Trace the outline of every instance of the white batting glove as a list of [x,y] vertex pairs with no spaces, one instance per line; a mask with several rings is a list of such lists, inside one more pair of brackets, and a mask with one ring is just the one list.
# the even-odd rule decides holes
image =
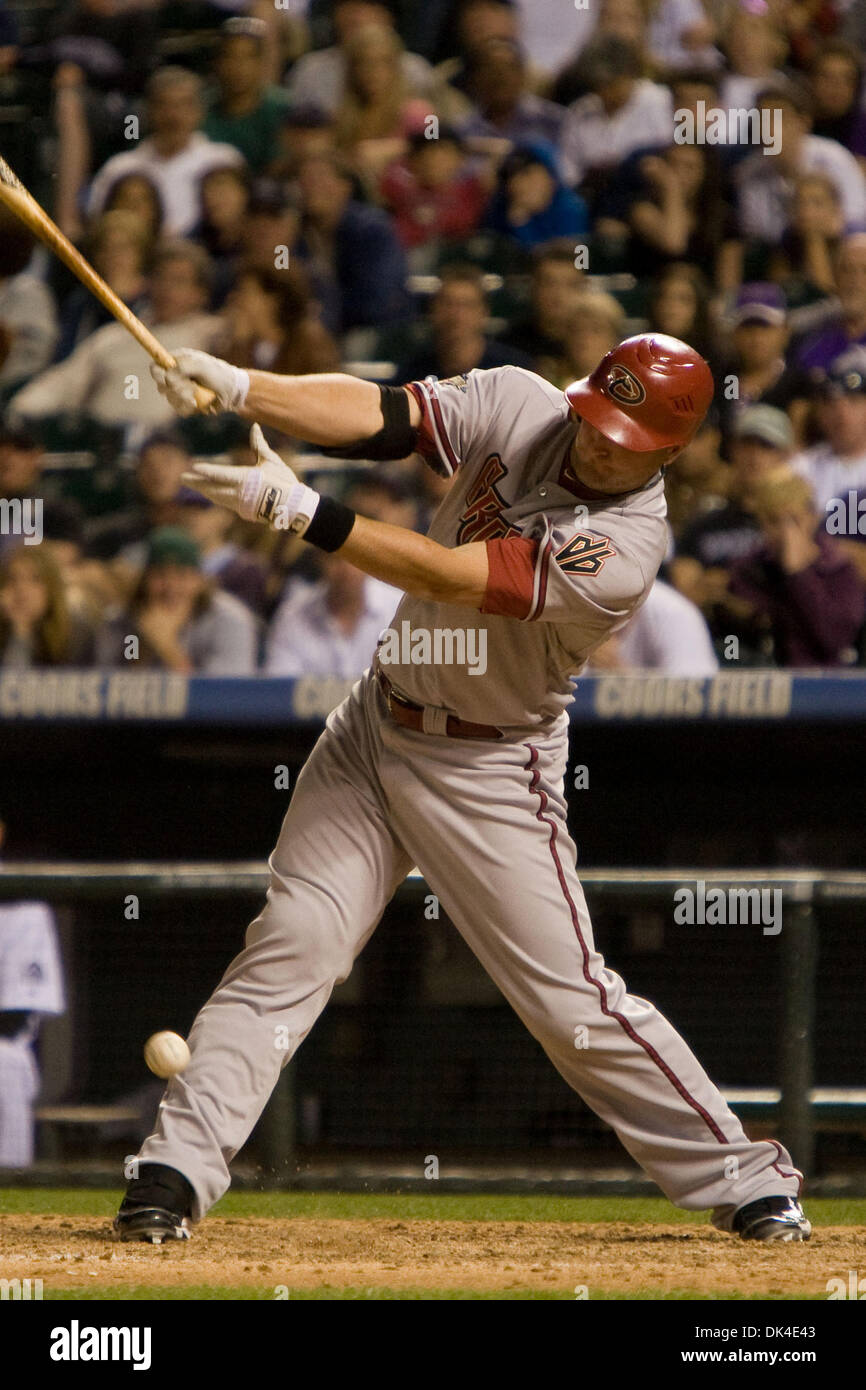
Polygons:
[[289,466],[268,446],[258,424],[253,424],[250,435],[250,443],[257,456],[257,465],[253,467],[199,463],[193,465],[192,470],[182,475],[182,481],[218,505],[233,511],[245,520],[262,522],[275,530],[286,530],[302,537],[311,521],[320,502],[320,494],[300,481]]
[[179,349],[175,354],[176,368],[165,369],[155,364],[151,365],[150,371],[160,393],[166,397],[174,410],[181,416],[189,416],[200,412],[194,389],[196,384],[206,387],[213,392],[215,398],[204,413],[213,414],[240,410],[245,403],[250,384],[248,372],[202,351],[191,349]]

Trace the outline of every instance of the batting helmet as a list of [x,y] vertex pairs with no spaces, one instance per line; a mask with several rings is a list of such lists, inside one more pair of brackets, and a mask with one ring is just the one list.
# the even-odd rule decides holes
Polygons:
[[604,356],[592,374],[570,385],[565,393],[572,409],[608,438],[632,451],[643,452],[687,443],[699,427],[715,395],[713,377],[705,360],[692,348],[680,340],[656,332],[629,337]]

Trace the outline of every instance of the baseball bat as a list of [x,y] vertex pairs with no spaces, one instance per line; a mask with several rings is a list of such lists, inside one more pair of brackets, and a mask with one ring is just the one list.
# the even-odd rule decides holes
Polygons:
[[[105,307],[133,336],[157,364],[165,369],[176,367],[175,359],[124,302],[115,294],[98,273],[68,239],[35,199],[22,184],[5,160],[0,155],[0,200],[44,243],[55,253],[81,282],[96,296]],[[195,386],[196,401],[200,410],[207,409],[215,399],[214,393],[205,387]]]

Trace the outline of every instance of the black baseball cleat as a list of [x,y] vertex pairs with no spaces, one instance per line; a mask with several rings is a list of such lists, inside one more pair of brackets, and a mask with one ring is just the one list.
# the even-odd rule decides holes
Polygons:
[[137,1176],[130,1180],[113,1227],[122,1242],[138,1241],[161,1244],[168,1240],[184,1240],[190,1238],[193,1189],[189,1182],[180,1172],[165,1165],[141,1162]]
[[126,1210],[122,1208],[114,1222],[114,1228],[123,1242],[139,1241],[161,1244],[168,1240],[177,1240],[189,1239],[191,1234],[189,1219],[161,1207],[132,1207]]
[[735,1215],[733,1229],[744,1240],[787,1242],[803,1242],[811,1239],[812,1227],[799,1203],[789,1196],[769,1196],[750,1203],[740,1209]]

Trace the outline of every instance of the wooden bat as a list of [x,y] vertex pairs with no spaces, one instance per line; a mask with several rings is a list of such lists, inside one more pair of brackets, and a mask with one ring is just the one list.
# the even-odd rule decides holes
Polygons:
[[[68,239],[23,185],[4,159],[0,156],[0,199],[41,241],[47,245],[133,336],[157,364],[165,369],[176,367],[175,359],[141,321],[115,293]],[[207,388],[197,385],[194,392],[199,410],[206,410],[215,401],[215,394]]]

